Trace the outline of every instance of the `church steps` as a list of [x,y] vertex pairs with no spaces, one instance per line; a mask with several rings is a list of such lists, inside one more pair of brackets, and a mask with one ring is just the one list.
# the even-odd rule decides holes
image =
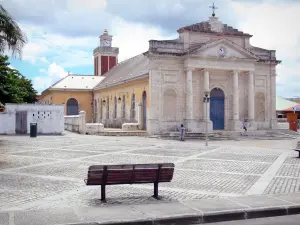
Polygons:
[[[291,133],[287,132],[287,133],[279,131],[258,130],[260,131],[249,131],[244,134],[243,132],[233,131],[219,131],[212,133],[208,133],[208,139],[211,140],[238,140],[249,139],[270,140],[280,140],[293,139],[298,138],[296,137],[300,135],[295,132]],[[180,133],[178,132],[172,132],[168,133],[164,133],[160,135],[157,135],[158,138],[165,139],[173,140],[180,139]],[[204,133],[186,132],[185,139],[194,139],[205,140],[206,135]]]

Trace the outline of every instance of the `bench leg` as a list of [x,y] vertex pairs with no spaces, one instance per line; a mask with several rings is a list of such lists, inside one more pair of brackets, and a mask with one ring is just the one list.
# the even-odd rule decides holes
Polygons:
[[105,185],[101,185],[101,201],[106,202],[106,192]]
[[157,199],[158,199],[158,182],[155,182],[154,185],[154,196],[153,197]]

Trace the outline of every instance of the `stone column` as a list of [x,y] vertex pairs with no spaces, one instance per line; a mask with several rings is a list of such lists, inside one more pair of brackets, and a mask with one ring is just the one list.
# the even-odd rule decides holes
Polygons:
[[193,84],[192,77],[193,79],[192,72],[193,70],[189,68],[188,70],[187,68],[186,83],[186,115],[186,119],[188,120],[192,120],[194,116],[193,113]]
[[[209,93],[208,98],[210,94],[209,85],[209,70],[205,69],[204,72],[204,86],[203,91],[204,89],[203,97],[204,95],[204,93],[207,92]],[[206,103],[205,103],[204,101],[203,110],[203,116],[204,120],[206,120],[210,121],[210,102]],[[206,105],[206,104],[207,104],[207,108]]]
[[196,90],[193,90],[193,73],[194,69],[192,68],[188,68],[186,71],[186,100],[185,117],[185,121],[186,131],[191,132],[195,132],[197,129],[197,124],[194,115],[194,91]]
[[251,70],[248,74],[248,120],[252,121],[253,119],[254,121],[254,78],[253,73]]
[[238,86],[239,72],[237,71],[233,71],[233,113],[232,126],[232,130],[237,131],[241,129],[241,122],[239,119],[239,84]]
[[239,120],[239,93],[238,78],[239,80],[238,75],[238,71],[233,71],[233,120]]
[[257,130],[257,127],[254,116],[255,112],[254,99],[255,94],[254,91],[254,76],[253,71],[249,71],[248,76],[248,121],[247,126],[249,130]]

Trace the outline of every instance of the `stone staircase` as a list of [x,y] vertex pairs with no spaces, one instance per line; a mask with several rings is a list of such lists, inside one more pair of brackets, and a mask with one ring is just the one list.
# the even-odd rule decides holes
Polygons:
[[146,131],[142,130],[125,131],[124,131],[121,129],[113,129],[105,128],[103,132],[99,132],[95,133],[95,135],[104,136],[145,136],[143,137],[148,136],[148,133]]
[[[208,134],[208,139],[211,140],[237,140],[235,141],[242,140],[252,139],[255,140],[282,140],[295,139],[300,136],[297,132],[283,130],[277,131],[263,130],[259,130],[257,131],[248,131],[245,133],[240,132],[236,131],[217,131]],[[165,133],[150,137],[154,137],[162,139],[173,140],[179,140],[180,138],[180,133],[178,132],[168,132],[170,133]],[[192,139],[205,140],[205,133],[186,132],[185,139],[190,140]]]
[[[211,140],[236,140],[236,138],[232,136],[218,133],[208,133],[208,139]],[[179,140],[180,138],[180,132],[169,132],[171,133],[166,133],[156,136],[161,139],[172,140]],[[185,137],[186,140],[190,140],[194,139],[201,140],[205,140],[206,137],[205,133],[198,133],[190,132],[186,132]]]

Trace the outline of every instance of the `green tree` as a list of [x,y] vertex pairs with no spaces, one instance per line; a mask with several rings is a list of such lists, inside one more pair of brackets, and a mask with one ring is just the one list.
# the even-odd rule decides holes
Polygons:
[[7,12],[1,4],[0,5],[0,53],[3,53],[7,50],[11,51],[13,56],[17,56],[17,57],[21,58],[22,54],[22,50],[27,41],[26,35],[22,31],[19,27],[17,23],[13,20],[12,16]]
[[33,88],[31,80],[25,78],[19,71],[15,69],[11,69],[9,66],[8,57],[6,56],[1,56],[0,54],[0,102],[5,103],[25,103],[23,102],[31,103],[36,102],[36,98],[37,92]]

